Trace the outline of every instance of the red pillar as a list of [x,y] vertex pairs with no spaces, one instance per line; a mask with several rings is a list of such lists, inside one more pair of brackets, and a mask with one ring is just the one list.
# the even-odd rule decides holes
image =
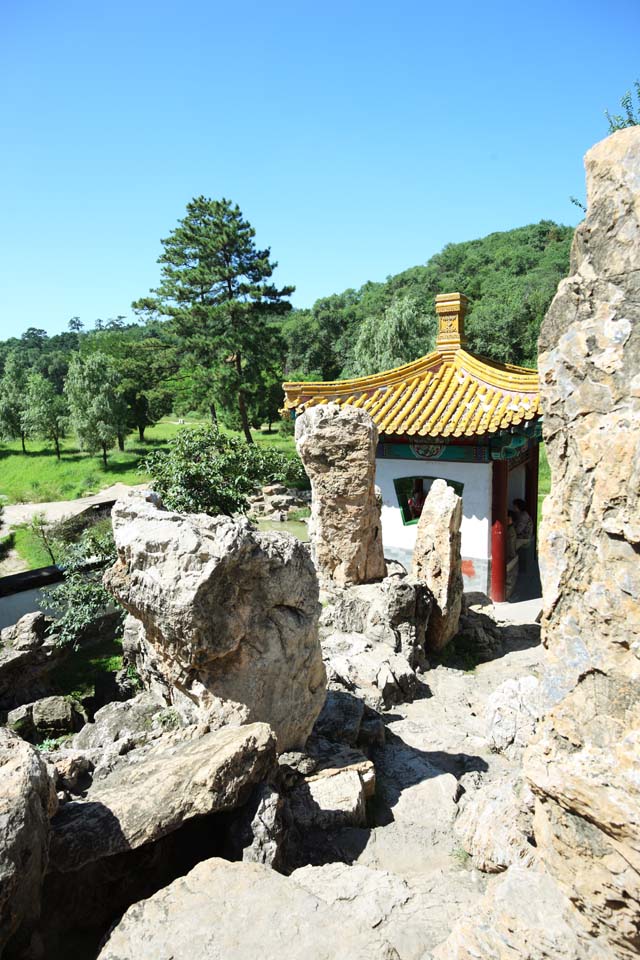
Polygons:
[[527,511],[531,517],[533,521],[534,540],[537,541],[538,487],[539,459],[539,442],[531,442],[528,459],[526,463],[525,476],[525,499]]
[[506,460],[495,460],[492,465],[492,526],[491,549],[491,580],[490,597],[495,602],[504,602],[506,598],[506,542],[508,481],[508,464]]

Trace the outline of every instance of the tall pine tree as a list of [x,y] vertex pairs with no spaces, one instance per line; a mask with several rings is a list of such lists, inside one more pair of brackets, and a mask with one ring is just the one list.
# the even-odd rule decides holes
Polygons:
[[269,281],[277,264],[270,260],[270,248],[259,250],[254,243],[255,232],[238,207],[226,199],[213,200],[200,196],[189,202],[185,216],[167,238],[162,240],[164,251],[157,261],[161,264],[161,283],[149,296],[133,304],[135,310],[172,317],[177,333],[195,362],[205,367],[214,386],[215,401],[230,413],[233,405],[247,442],[252,443],[249,412],[252,401],[263,388],[265,372],[277,366],[283,353],[280,335],[274,320],[292,308],[288,298],[295,288],[291,286],[279,288]]

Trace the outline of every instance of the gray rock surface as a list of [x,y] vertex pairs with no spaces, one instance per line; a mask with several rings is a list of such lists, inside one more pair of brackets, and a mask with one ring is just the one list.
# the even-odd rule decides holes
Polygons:
[[43,737],[57,737],[63,734],[72,733],[81,729],[86,719],[78,704],[74,703],[70,698],[59,696],[50,696],[36,701],[32,704],[32,717],[33,725],[38,734]]
[[376,932],[336,916],[332,908],[291,880],[262,865],[212,859],[199,864],[188,874],[127,911],[99,955],[99,960],[158,960],[170,957],[174,960],[257,960],[335,960],[337,954],[351,960],[398,960],[398,952]]
[[414,578],[425,583],[434,597],[434,601],[426,633],[426,650],[436,652],[444,648],[457,632],[462,604],[463,586],[461,563],[461,542],[462,500],[444,480],[438,479],[432,485],[427,496],[418,522],[415,548],[413,553],[412,574]]
[[313,557],[322,584],[343,586],[381,579],[387,574],[383,552],[379,504],[375,492],[375,457],[378,434],[375,424],[366,411],[347,405],[329,404],[312,407],[296,418],[296,446],[312,485],[311,515],[309,529]]
[[486,721],[487,739],[492,749],[498,752],[505,753],[514,758],[522,755],[524,748],[533,734],[540,713],[539,694],[539,680],[532,675],[505,680],[488,698],[486,709]]
[[470,856],[474,867],[486,873],[499,873],[514,863],[529,867],[536,862],[535,849],[529,841],[533,836],[533,794],[518,775],[508,774],[474,791],[455,821],[454,831],[464,849]]
[[136,492],[115,505],[112,516],[119,561],[105,576],[106,585],[130,613],[143,623],[145,635],[137,638],[137,645],[153,649],[137,663],[144,682],[158,690],[164,687],[176,708],[221,724],[260,721],[269,723],[277,734],[279,751],[303,745],[324,702],[326,685],[317,630],[319,609],[317,577],[305,546],[287,534],[257,532],[246,520],[179,514],[162,509],[155,496]]
[[401,653],[395,653],[385,644],[369,640],[365,635],[356,633],[334,633],[322,638],[322,652],[328,678],[332,685],[339,685],[348,691],[352,691],[370,707],[376,710],[413,699],[417,688],[418,681],[414,670],[408,660]]
[[265,779],[275,761],[275,739],[267,725],[258,723],[236,728],[230,727],[201,735],[194,731],[195,740],[185,740],[184,731],[166,735],[158,741],[131,753],[107,776],[92,785],[83,801],[71,801],[62,807],[52,822],[51,853],[51,868],[61,872],[76,870],[86,863],[152,842],[179,828],[182,823],[194,817],[234,808],[246,800],[253,786]]
[[49,839],[49,818],[55,811],[56,799],[53,785],[44,762],[33,748],[11,731],[0,728],[0,952],[21,924],[32,925],[39,916],[42,880],[47,866]]
[[25,615],[15,624],[2,630],[0,634],[0,710],[8,710],[33,701],[39,696],[45,696],[49,691],[47,676],[53,666],[68,655],[69,650],[59,646],[55,635],[49,635],[47,631],[53,621],[41,613],[31,613]]
[[640,374],[640,126],[621,130],[594,146],[585,157],[588,211],[573,240],[570,277],[561,283],[541,328],[539,365],[544,438],[551,469],[552,491],[545,504],[540,538],[545,612],[542,627],[547,660],[543,685],[546,713],[525,756],[525,772],[536,795],[535,833],[540,855],[551,874],[576,906],[575,920],[608,945],[610,957],[637,957],[640,941]]

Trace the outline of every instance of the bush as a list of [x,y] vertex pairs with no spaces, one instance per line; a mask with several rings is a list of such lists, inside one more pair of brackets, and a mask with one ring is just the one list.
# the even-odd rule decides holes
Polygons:
[[208,426],[180,431],[170,443],[168,451],[153,452],[145,461],[144,468],[151,476],[153,489],[158,492],[167,507],[182,512],[202,512],[213,516],[219,514],[230,515],[248,510],[248,498],[257,485],[273,482],[294,483],[304,478],[304,470],[298,458],[289,457],[277,450],[248,444],[243,440],[220,433],[215,427]]

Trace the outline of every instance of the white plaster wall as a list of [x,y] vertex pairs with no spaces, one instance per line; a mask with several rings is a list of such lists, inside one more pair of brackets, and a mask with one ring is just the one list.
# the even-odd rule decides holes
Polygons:
[[513,499],[525,499],[526,465],[523,463],[508,473],[508,509],[512,509]]
[[461,552],[463,557],[487,559],[490,555],[490,529],[492,464],[479,464],[437,461],[401,460],[388,458],[376,460],[376,483],[382,493],[382,524],[383,542],[385,546],[410,550],[415,546],[417,524],[404,525],[392,480],[403,477],[438,477],[463,483],[463,518],[461,530]]

